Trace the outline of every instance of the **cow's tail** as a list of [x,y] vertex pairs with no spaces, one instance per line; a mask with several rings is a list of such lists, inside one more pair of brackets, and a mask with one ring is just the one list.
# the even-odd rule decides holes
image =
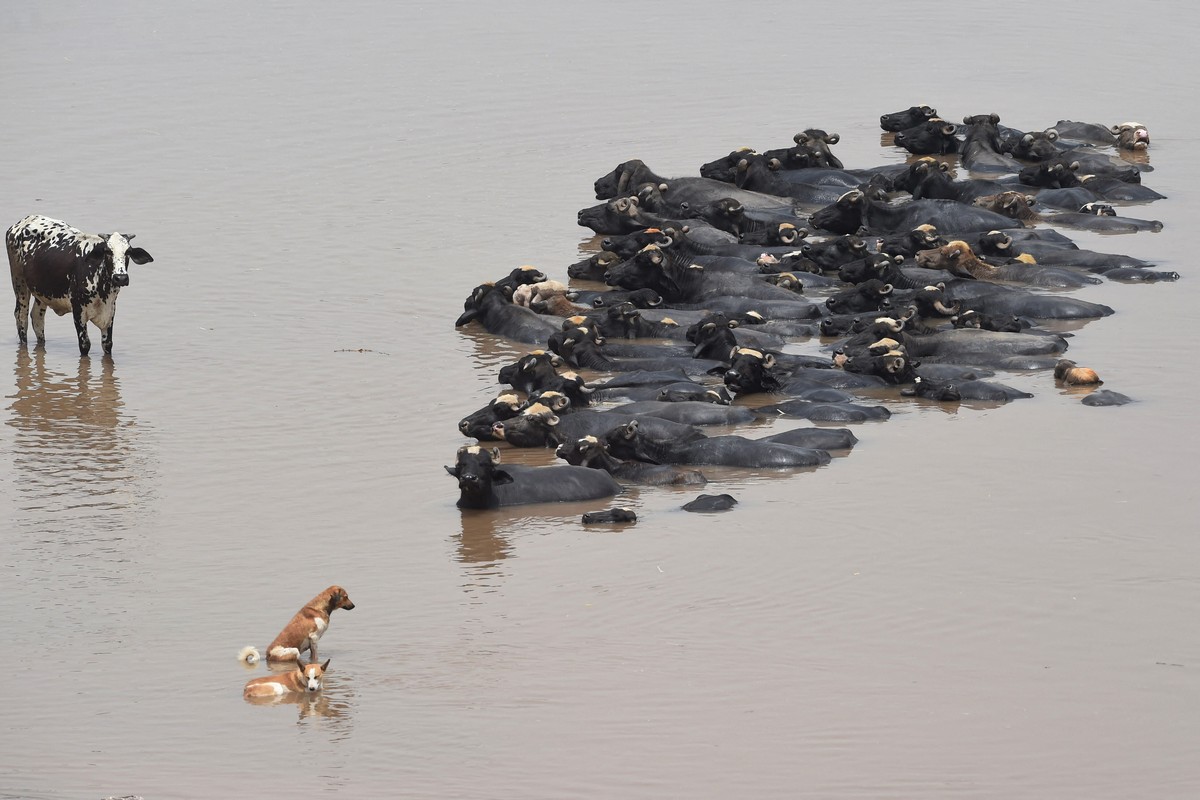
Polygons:
[[252,646],[248,646],[241,649],[238,653],[238,660],[244,663],[253,665],[261,660],[261,654],[258,649]]

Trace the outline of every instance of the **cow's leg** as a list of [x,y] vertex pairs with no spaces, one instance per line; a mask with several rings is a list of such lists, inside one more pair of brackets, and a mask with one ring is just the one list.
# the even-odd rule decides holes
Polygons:
[[102,347],[105,354],[111,355],[113,344],[113,325],[116,320],[112,320],[106,328],[102,329]]
[[81,356],[87,356],[90,349],[90,339],[87,330],[87,321],[83,314],[83,310],[78,304],[74,304],[72,311],[73,320],[76,328],[79,348]]
[[33,328],[38,344],[45,345],[45,335],[44,330],[46,307],[41,301],[34,297],[32,301],[32,308],[31,315]]
[[14,278],[14,292],[16,296],[16,303],[14,313],[19,341],[23,344],[27,343],[27,333],[30,297],[30,291],[22,280],[18,286],[18,281]]

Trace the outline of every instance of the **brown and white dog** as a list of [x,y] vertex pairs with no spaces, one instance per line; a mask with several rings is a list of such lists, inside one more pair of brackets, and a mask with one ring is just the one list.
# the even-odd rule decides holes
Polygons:
[[244,699],[277,697],[294,693],[315,693],[321,691],[323,678],[331,659],[327,659],[323,664],[312,663],[305,665],[297,664],[296,668],[289,672],[255,678],[247,682],[244,689]]
[[[335,585],[327,588],[301,608],[267,648],[267,662],[278,662],[299,661],[301,653],[308,649],[312,662],[317,660],[317,642],[328,628],[332,611],[339,608],[350,610],[356,607],[342,587]],[[251,645],[239,651],[239,660],[252,664],[262,659],[259,651]]]

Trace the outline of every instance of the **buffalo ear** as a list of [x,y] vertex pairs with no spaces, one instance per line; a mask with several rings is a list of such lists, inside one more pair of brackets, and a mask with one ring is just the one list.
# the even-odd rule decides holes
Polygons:
[[493,485],[502,485],[511,483],[515,480],[510,473],[503,469],[497,469],[492,472],[492,479],[491,481]]
[[770,369],[774,367],[776,363],[776,360],[773,354],[767,354],[763,360],[763,368]]
[[458,468],[457,466],[453,467],[447,466],[444,465],[444,469],[453,477],[458,478],[459,474]]
[[479,312],[477,309],[469,309],[462,314],[455,322],[455,327],[460,327],[472,321],[478,316]]
[[128,257],[137,264],[143,264],[153,262],[153,258],[145,249],[138,247],[132,247],[127,252]]

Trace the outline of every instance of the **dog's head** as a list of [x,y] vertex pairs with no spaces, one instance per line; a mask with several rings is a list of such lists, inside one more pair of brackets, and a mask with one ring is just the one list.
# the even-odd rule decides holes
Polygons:
[[321,690],[323,676],[329,665],[331,659],[328,659],[322,664],[313,663],[299,667],[302,676],[301,680],[301,684],[307,692],[314,693]]
[[326,591],[329,597],[327,613],[339,608],[349,610],[353,609],[355,605],[350,599],[346,591],[341,587],[336,585],[328,588]]

